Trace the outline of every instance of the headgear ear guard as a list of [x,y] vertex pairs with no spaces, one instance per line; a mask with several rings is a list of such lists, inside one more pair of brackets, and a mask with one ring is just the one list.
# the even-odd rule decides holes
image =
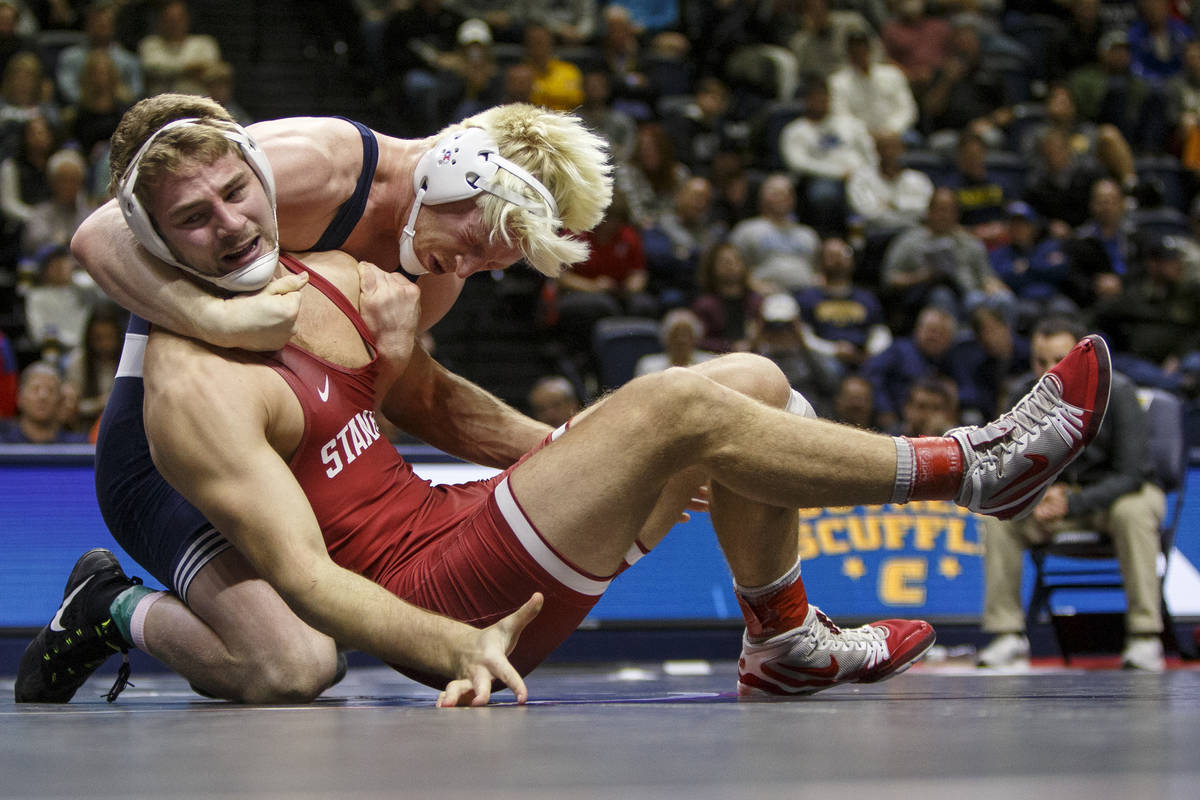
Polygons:
[[[422,204],[438,205],[471,198],[485,191],[533,213],[557,217],[558,211],[554,197],[544,185],[528,171],[500,155],[497,144],[488,132],[482,128],[470,127],[445,136],[420,158],[414,172],[415,201],[401,237],[401,265],[408,274],[422,274],[426,271],[417,258],[413,246],[416,219]],[[494,179],[500,168],[517,177],[540,196],[545,205],[531,200],[496,183]]]
[[158,129],[144,142],[130,162],[118,188],[118,201],[126,223],[140,244],[155,256],[204,280],[227,290],[236,292],[255,291],[266,285],[274,275],[279,253],[278,232],[273,252],[265,254],[247,266],[222,276],[207,275],[178,260],[157,231],[150,215],[135,194],[141,160],[155,141],[166,132],[190,125],[201,125],[215,129],[236,146],[243,158],[263,185],[269,199],[274,220],[276,212],[276,197],[273,173],[264,153],[247,131],[233,122],[214,119],[185,118],[173,121]]

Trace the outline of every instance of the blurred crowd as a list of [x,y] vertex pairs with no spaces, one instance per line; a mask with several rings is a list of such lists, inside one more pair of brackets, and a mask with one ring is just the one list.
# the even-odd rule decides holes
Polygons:
[[[357,0],[353,3],[293,3],[371,100],[373,126],[392,135],[420,137],[496,103],[523,101],[577,113],[613,146],[616,196],[606,220],[588,235],[590,261],[535,288],[531,323],[563,347],[563,379],[529,388],[575,395],[550,405],[572,407],[603,391],[601,319],[636,318],[657,322],[658,342],[628,375],[741,350],[769,355],[822,414],[880,430],[938,433],[951,425],[988,419],[1030,366],[1028,335],[1040,317],[1071,314],[1107,336],[1120,369],[1139,384],[1167,389],[1194,401],[1200,388],[1200,50],[1200,4],[1171,0],[1024,0],[625,0]],[[49,364],[61,379],[61,430],[84,435],[96,424],[119,355],[122,314],[99,294],[65,248],[77,223],[107,196],[107,139],[125,109],[142,96],[168,90],[209,94],[247,123],[256,117],[234,97],[241,62],[223,60],[221,29],[193,30],[186,1],[0,0],[0,417],[21,418],[21,369]],[[292,114],[328,113],[314,106]]]

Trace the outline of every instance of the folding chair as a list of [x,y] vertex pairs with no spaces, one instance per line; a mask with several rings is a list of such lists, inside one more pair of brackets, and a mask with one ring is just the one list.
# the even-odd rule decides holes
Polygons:
[[[1123,590],[1123,583],[1111,538],[1105,533],[1094,530],[1069,530],[1057,533],[1049,543],[1029,549],[1035,568],[1034,587],[1027,613],[1026,630],[1049,614],[1058,645],[1066,663],[1070,660],[1066,621],[1053,614],[1052,598],[1057,592],[1088,590]],[[1172,551],[1184,501],[1187,464],[1187,450],[1184,443],[1183,405],[1179,397],[1161,389],[1139,388],[1137,397],[1146,413],[1147,432],[1156,479],[1168,495],[1168,511],[1160,528],[1161,551],[1157,566],[1160,584],[1165,580],[1167,561]],[[1187,659],[1195,658],[1190,646],[1182,645],[1176,638],[1173,618],[1164,593],[1161,602],[1164,649],[1181,653]]]

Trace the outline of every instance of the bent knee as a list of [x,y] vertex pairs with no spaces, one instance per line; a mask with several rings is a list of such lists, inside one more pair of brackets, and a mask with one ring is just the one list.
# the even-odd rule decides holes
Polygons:
[[331,645],[327,648],[307,648],[261,655],[252,659],[242,661],[238,670],[240,675],[238,699],[245,703],[264,704],[284,703],[289,704],[311,702],[334,683],[338,666],[336,648]]
[[731,353],[701,364],[696,367],[697,372],[725,386],[776,408],[784,408],[790,396],[791,388],[785,375],[776,363],[767,357],[750,353]]

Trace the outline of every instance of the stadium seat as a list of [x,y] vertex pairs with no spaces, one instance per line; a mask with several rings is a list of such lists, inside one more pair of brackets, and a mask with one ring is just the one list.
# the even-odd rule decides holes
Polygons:
[[662,351],[662,345],[659,335],[659,323],[652,319],[636,317],[610,317],[597,321],[593,329],[592,344],[598,368],[598,376],[602,391],[615,389],[634,378],[636,363],[642,356]]

